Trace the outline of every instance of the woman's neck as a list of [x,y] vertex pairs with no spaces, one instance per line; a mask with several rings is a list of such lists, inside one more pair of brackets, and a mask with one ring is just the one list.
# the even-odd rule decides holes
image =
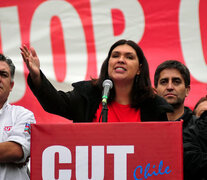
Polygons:
[[131,93],[132,85],[128,85],[123,83],[124,84],[116,84],[114,85],[116,94],[115,101],[119,103],[119,104],[123,104],[124,105],[130,104],[130,95]]

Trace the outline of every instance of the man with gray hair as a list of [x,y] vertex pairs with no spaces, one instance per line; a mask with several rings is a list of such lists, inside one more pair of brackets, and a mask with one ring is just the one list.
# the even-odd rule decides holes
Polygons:
[[9,104],[8,99],[10,93],[14,85],[14,81],[15,67],[11,59],[7,58],[2,54],[0,54],[0,180],[9,180],[13,179],[18,180],[30,180],[27,170],[27,165],[26,163],[30,155],[30,125],[36,122],[33,113],[23,107]]

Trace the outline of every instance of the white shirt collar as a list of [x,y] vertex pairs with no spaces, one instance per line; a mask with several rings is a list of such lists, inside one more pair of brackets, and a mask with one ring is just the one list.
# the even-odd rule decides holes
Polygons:
[[4,104],[2,108],[0,110],[0,116],[4,111],[6,107],[7,107],[9,103],[8,104],[8,99]]

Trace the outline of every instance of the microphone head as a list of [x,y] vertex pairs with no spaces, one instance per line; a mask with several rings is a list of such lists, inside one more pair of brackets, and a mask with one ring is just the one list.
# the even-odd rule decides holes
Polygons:
[[102,86],[104,87],[108,86],[110,90],[113,86],[113,84],[111,80],[107,79],[105,81],[104,79]]

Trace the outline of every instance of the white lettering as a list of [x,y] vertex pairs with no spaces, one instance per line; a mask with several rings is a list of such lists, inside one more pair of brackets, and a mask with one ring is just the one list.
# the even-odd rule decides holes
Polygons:
[[181,0],[179,14],[179,24],[181,41],[181,45],[183,54],[186,64],[188,67],[192,75],[199,81],[206,83],[207,81],[207,67],[203,53],[201,37],[200,31],[199,16],[199,0]]
[[2,45],[2,50],[5,55],[12,59],[13,62],[16,67],[16,69],[14,81],[14,86],[9,98],[10,103],[13,103],[21,99],[24,95],[26,88],[26,84],[24,74],[23,66],[23,62],[22,58],[20,54],[19,47],[21,46],[20,29],[18,15],[18,11],[17,7],[13,6],[14,7],[10,7],[0,8],[0,22]]
[[[144,21],[144,15],[143,10],[140,4],[137,0],[131,0],[125,1],[115,0],[111,1],[107,1],[107,3],[101,0],[91,0],[92,14],[94,31],[96,48],[97,56],[98,71],[100,71],[100,68],[102,64],[105,59],[111,45],[116,41],[120,39],[128,39],[136,41],[134,42],[139,42],[143,35],[145,22]],[[125,28],[122,34],[115,36],[113,34],[113,25],[112,21],[111,12],[112,9],[118,9],[122,12],[123,12],[125,24]]]
[[[91,163],[89,163],[89,149],[88,151],[89,146],[76,146],[75,158],[75,174],[77,180],[103,180],[105,171],[105,159],[104,146],[91,146],[92,149],[91,154]],[[42,176],[43,180],[59,180],[70,179],[72,174],[72,170],[59,170],[59,178],[55,177],[55,154],[58,153],[59,157],[59,163],[72,163],[71,151],[67,147],[55,145],[56,146],[51,146],[46,148],[43,152],[42,157]],[[107,146],[107,154],[114,154],[114,180],[127,180],[127,154],[134,154],[134,145],[129,145],[125,146],[123,145],[115,146],[109,145],[111,146]],[[91,167],[91,179],[89,176],[89,167]]]
[[[76,10],[69,3],[65,1],[54,0],[52,1],[45,1],[39,6],[34,15],[32,20],[31,31],[31,44],[36,50],[39,56],[41,63],[41,69],[47,73],[47,76],[56,87],[56,88],[60,88],[63,90],[68,90],[68,84],[74,81],[84,80],[86,73],[87,54],[86,47],[86,43],[83,29],[80,18]],[[53,61],[50,38],[50,21],[53,16],[57,16],[61,21],[63,30],[65,47],[66,51],[67,68],[66,77],[64,81],[67,85],[62,83],[58,83],[54,74]]]
[[51,147],[47,147],[43,152],[42,157],[42,176],[43,180],[61,180],[70,179],[71,177],[71,170],[59,170],[59,179],[55,179],[55,153],[59,153],[59,163],[71,163],[72,161],[71,157],[71,153],[69,149],[63,146],[49,146]]
[[104,146],[92,146],[92,164],[91,162],[92,177],[89,179],[88,176],[88,171],[89,167],[88,158],[88,146],[77,146],[76,149],[76,178],[77,180],[103,180],[104,178]]
[[107,146],[107,154],[114,154],[114,180],[126,180],[127,178],[127,154],[133,154],[134,152],[134,146]]

